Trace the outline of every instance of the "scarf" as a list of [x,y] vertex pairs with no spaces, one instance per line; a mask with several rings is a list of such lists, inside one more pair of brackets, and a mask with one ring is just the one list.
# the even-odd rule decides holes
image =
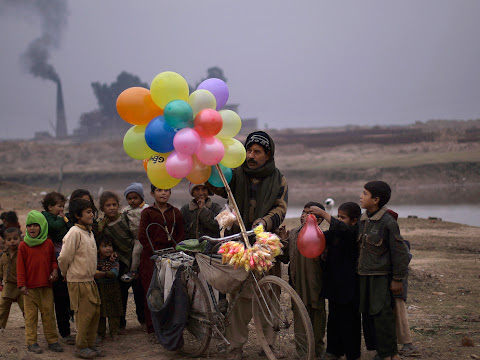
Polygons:
[[256,203],[254,215],[254,220],[265,216],[271,209],[276,199],[281,188],[282,178],[281,172],[276,168],[274,159],[275,147],[273,140],[269,137],[271,147],[270,158],[263,167],[256,169],[250,169],[247,165],[247,161],[244,162],[241,167],[235,169],[235,186],[233,192],[235,200],[247,228],[248,229],[253,225],[249,218],[250,198],[250,183],[249,179],[256,179],[261,180],[257,190],[255,199]]
[[25,243],[30,247],[33,247],[41,244],[47,240],[48,232],[48,224],[46,219],[42,213],[35,210],[33,210],[28,213],[26,221],[26,225],[36,224],[40,224],[40,231],[38,236],[34,238],[30,237],[28,229],[24,238]]
[[115,222],[116,221],[120,218],[121,214],[119,213],[112,219],[111,219],[105,216],[104,218],[99,221],[98,226],[98,230],[99,232],[103,232],[104,228],[111,222]]

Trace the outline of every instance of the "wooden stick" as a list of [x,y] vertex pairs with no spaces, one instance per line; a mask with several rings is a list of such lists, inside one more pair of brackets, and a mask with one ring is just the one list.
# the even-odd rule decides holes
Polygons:
[[219,165],[219,164],[215,165],[215,166],[219,174],[227,192],[229,200],[229,202],[233,205],[234,209],[241,231],[242,236],[244,240],[246,247],[249,248],[251,247],[248,237],[246,233],[246,229],[242,218],[230,187]]

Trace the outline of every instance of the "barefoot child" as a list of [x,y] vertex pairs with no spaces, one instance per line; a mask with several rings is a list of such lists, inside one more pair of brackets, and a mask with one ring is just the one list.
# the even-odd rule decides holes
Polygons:
[[55,324],[54,305],[52,285],[58,278],[58,265],[55,257],[54,246],[51,240],[47,238],[48,232],[48,225],[44,216],[36,210],[33,210],[28,213],[26,221],[27,233],[18,248],[17,263],[17,285],[24,296],[25,326],[25,335],[28,350],[37,354],[43,353],[37,342],[38,311],[40,311],[42,320],[44,334],[48,344],[48,348],[55,352],[62,352],[63,348],[58,342],[57,330]]
[[[63,237],[67,234],[68,230],[67,224],[68,220],[64,214],[64,210],[66,199],[63,195],[57,192],[50,192],[43,198],[42,203],[44,210],[42,213],[45,217],[48,223],[48,236],[54,244],[56,257],[58,258],[63,244]],[[70,319],[71,311],[67,285],[60,271],[58,281],[53,284],[53,289],[55,308],[56,319],[59,332],[63,340],[66,344],[75,345],[75,340],[70,331]]]
[[0,260],[0,283],[3,287],[0,297],[0,333],[4,330],[6,326],[11,306],[16,301],[23,314],[24,312],[23,294],[19,290],[17,286],[17,255],[18,249],[21,239],[21,233],[19,228],[13,227],[4,230],[4,236],[5,250]]
[[70,307],[75,313],[77,329],[75,356],[86,359],[92,358],[96,356],[105,356],[104,352],[97,347],[95,343],[100,314],[100,299],[97,286],[94,280],[97,266],[97,248],[91,227],[94,219],[94,215],[91,202],[83,199],[76,199],[70,203],[69,210],[76,223],[63,238],[63,245],[58,260],[60,269],[66,280],[70,298]]
[[143,185],[137,182],[133,182],[127,187],[124,194],[129,205],[123,209],[122,213],[126,214],[129,227],[134,239],[134,245],[132,255],[132,260],[129,272],[121,276],[121,279],[126,282],[130,282],[138,278],[138,268],[143,247],[138,239],[138,233],[142,211],[149,206],[144,200],[144,194]]
[[119,260],[111,261],[111,257],[113,253],[113,240],[106,235],[100,235],[97,241],[98,254],[97,265],[97,270],[95,275],[95,279],[98,288],[101,301],[100,318],[98,329],[98,335],[103,340],[106,335],[106,323],[108,317],[109,333],[113,341],[118,340],[118,333],[120,325],[120,317],[124,315],[119,284],[117,280],[119,271]]

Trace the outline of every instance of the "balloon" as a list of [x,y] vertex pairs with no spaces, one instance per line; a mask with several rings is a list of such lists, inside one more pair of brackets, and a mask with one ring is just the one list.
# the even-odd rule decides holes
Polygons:
[[[212,166],[211,168],[212,170],[211,175],[208,180],[208,182],[212,185],[216,187],[224,187],[224,185],[222,181],[219,173],[216,168],[216,166]],[[228,183],[232,180],[233,174],[233,173],[232,169],[231,169],[220,164],[221,165],[219,165]]]
[[240,118],[238,114],[233,111],[229,110],[222,110],[218,112],[221,116],[223,121],[223,125],[221,130],[216,136],[219,138],[231,138],[237,135],[241,128],[242,123]]
[[173,100],[166,105],[164,109],[164,115],[165,119],[169,125],[173,128],[177,128],[181,129],[187,127],[193,127],[193,116],[192,109],[189,104],[185,101],[181,100]]
[[194,155],[200,145],[201,139],[197,132],[190,128],[184,128],[177,132],[173,140],[174,147],[177,152],[186,155]]
[[196,89],[204,89],[209,91],[215,96],[216,100],[216,108],[217,110],[221,108],[226,104],[229,97],[229,90],[227,84],[223,80],[215,78],[211,78],[202,82]]
[[205,137],[215,136],[221,131],[223,122],[222,118],[219,113],[215,110],[211,109],[204,109],[198,113],[195,117],[194,122],[194,128],[200,136]]
[[135,125],[128,130],[125,135],[123,141],[123,146],[125,151],[127,155],[135,159],[142,160],[153,155],[156,151],[152,150],[146,143],[145,138],[146,125]]
[[306,222],[298,236],[297,243],[297,247],[300,253],[304,256],[308,258],[315,258],[321,255],[325,248],[325,237],[322,231],[318,226],[316,217],[311,214],[307,216]]
[[216,108],[216,100],[214,95],[210,91],[203,89],[194,91],[188,98],[188,104],[192,107],[194,117],[200,111],[208,108],[215,110]]
[[222,159],[224,155],[225,151],[224,147],[221,141],[215,137],[212,136],[210,137],[201,138],[201,142],[199,147],[196,152],[197,157],[203,164],[208,165],[215,165],[219,163]]
[[147,171],[147,167],[149,159],[149,158],[145,159],[143,161],[143,166],[145,170],[146,171]]
[[165,120],[164,116],[159,116],[154,119],[146,126],[145,133],[145,140],[148,146],[156,152],[163,153],[170,152],[174,150],[173,141],[176,132]]
[[246,158],[246,152],[245,148],[242,143],[235,139],[221,139],[225,149],[225,153],[223,158],[220,163],[225,166],[230,168],[234,168],[238,167],[243,164]]
[[189,175],[186,177],[191,183],[198,184],[202,184],[206,182],[209,178],[211,174],[211,166],[206,165],[200,162],[194,154],[192,158],[193,160],[193,168]]
[[166,161],[165,166],[167,173],[171,176],[177,179],[181,179],[186,176],[190,173],[193,167],[193,161],[191,156],[181,154],[175,151],[173,151],[168,157]]
[[150,88],[151,96],[155,104],[162,109],[170,102],[177,99],[187,101],[189,94],[189,88],[185,79],[177,73],[168,71],[158,74],[152,81]]
[[118,96],[116,104],[117,112],[123,120],[134,125],[146,125],[154,118],[163,114],[163,110],[158,107],[153,101],[151,97],[150,92],[148,89],[140,87],[132,87],[125,90]]
[[168,189],[172,188],[178,184],[182,180],[171,177],[167,172],[165,166],[165,162],[169,154],[167,153],[156,153],[155,155],[151,156],[148,162],[147,169],[147,174],[149,179],[152,184],[158,188],[163,189]]

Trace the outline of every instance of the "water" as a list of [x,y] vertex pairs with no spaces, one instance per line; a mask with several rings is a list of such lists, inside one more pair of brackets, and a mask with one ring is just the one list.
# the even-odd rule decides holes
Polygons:
[[[474,226],[480,226],[480,205],[463,204],[453,205],[393,205],[393,204],[388,207],[398,213],[400,218],[405,218],[411,215],[415,215],[421,218],[435,217],[440,218],[444,221],[459,223]],[[287,213],[287,218],[299,218],[303,208],[301,207],[290,207],[289,205]],[[332,210],[331,214],[336,216],[338,208],[335,206]]]

